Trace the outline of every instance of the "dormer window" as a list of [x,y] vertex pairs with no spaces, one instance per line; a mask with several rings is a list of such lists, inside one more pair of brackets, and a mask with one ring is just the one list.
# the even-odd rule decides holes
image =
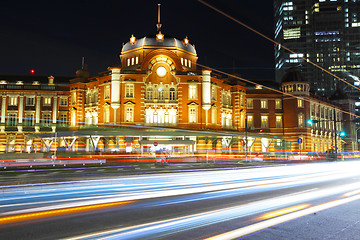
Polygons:
[[16,85],[23,85],[23,81],[18,81],[17,80]]
[[2,80],[1,79],[0,84],[7,84],[7,81],[6,80]]
[[33,81],[32,85],[40,85],[39,81]]

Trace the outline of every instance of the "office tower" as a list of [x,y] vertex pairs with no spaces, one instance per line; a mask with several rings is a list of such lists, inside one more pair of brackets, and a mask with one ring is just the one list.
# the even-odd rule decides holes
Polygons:
[[[327,96],[336,90],[336,86],[340,81],[333,76],[321,70],[306,62],[307,59],[345,80],[352,85],[360,86],[360,20],[358,16],[360,13],[360,0],[296,0],[290,1],[274,0],[275,16],[275,40],[282,45],[296,52],[296,54],[287,51],[275,45],[276,79],[279,83],[286,70],[292,67],[299,67],[306,80],[310,82],[312,91],[321,96]],[[356,100],[356,106],[360,107],[359,91],[352,87],[346,84],[341,84],[347,94]]]

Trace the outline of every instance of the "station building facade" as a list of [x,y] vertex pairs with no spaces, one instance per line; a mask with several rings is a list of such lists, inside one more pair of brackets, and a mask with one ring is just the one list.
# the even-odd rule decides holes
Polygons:
[[[233,152],[302,151],[325,152],[337,145],[339,151],[356,151],[354,127],[350,121],[343,121],[343,109],[354,113],[354,104],[344,96],[336,95],[332,102],[319,99],[311,95],[309,83],[304,81],[298,70],[292,68],[285,75],[281,84],[270,89],[262,87],[262,82],[252,87],[240,80],[235,81],[217,74],[206,68],[198,71],[197,61],[198,57],[194,46],[190,43],[188,37],[181,40],[164,35],[160,31],[154,36],[139,38],[132,36],[122,49],[119,62],[98,75],[90,77],[88,72],[83,68],[76,72],[76,77],[71,79],[69,84],[56,84],[53,77],[49,77],[47,82],[38,83],[34,80],[25,84],[20,75],[16,83],[4,79],[1,85],[1,114],[0,151],[18,151],[22,149],[49,150],[61,147],[67,150],[92,150],[109,151],[114,148],[123,151],[130,146],[135,151],[150,151],[156,142],[172,151],[179,145],[183,152],[191,152],[208,150]],[[198,131],[197,134],[178,136],[146,136],[116,133],[116,129],[125,127],[177,129]],[[96,130],[115,126],[114,135],[97,135],[96,139],[90,136],[80,139],[71,134],[73,140],[68,142],[65,137],[54,141],[53,133],[64,131],[80,131]],[[347,128],[348,134],[347,140],[341,140],[335,130]],[[319,120],[319,123],[312,126],[306,124],[307,119]],[[36,137],[37,133],[50,133],[47,137]],[[215,133],[211,136],[200,135],[202,131]],[[348,122],[346,128],[343,123]]]

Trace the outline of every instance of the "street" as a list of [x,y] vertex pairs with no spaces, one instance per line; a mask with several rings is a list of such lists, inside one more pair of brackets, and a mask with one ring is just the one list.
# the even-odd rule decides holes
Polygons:
[[1,185],[0,224],[0,239],[220,239],[234,239],[244,237],[248,239],[356,239],[355,234],[359,234],[360,176],[359,168],[360,162],[347,162],[313,163],[238,169],[183,171],[144,175],[112,176],[98,178],[17,185]]

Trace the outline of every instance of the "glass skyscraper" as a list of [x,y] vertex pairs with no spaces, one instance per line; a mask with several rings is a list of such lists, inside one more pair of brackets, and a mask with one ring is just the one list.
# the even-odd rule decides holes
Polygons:
[[[321,96],[327,96],[336,90],[336,86],[340,81],[333,76],[306,62],[309,60],[343,79],[352,85],[360,86],[360,0],[296,0],[290,1],[274,0],[275,16],[275,40],[284,46],[292,50],[297,53],[291,53],[275,45],[276,80],[279,82],[288,68],[293,67],[299,67],[306,80],[310,82],[312,91]],[[356,105],[360,108],[360,91],[346,84],[342,83],[339,85],[344,88],[345,92],[356,100]]]

